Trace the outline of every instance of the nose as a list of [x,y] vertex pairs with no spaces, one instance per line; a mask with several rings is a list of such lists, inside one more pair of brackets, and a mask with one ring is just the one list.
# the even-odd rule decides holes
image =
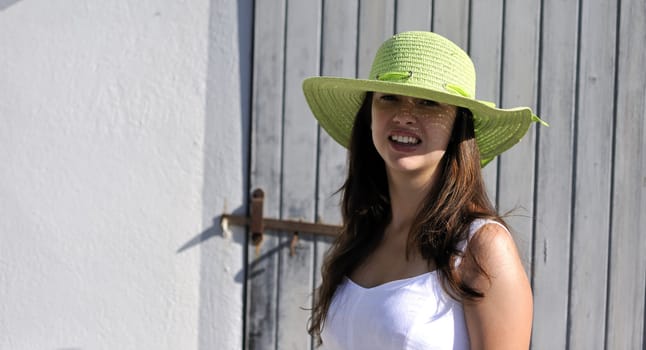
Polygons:
[[401,107],[394,116],[393,119],[394,122],[399,124],[408,125],[414,124],[417,120],[413,113],[412,108],[405,107]]

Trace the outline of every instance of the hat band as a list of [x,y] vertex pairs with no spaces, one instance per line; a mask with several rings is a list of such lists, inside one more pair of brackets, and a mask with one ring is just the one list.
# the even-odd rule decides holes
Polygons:
[[456,93],[464,97],[470,98],[474,98],[473,97],[461,87],[457,85],[445,83],[443,87],[448,91],[451,92]]
[[395,71],[391,72],[387,72],[379,74],[376,75],[376,79],[382,81],[396,81],[401,80],[408,79],[413,76],[413,72],[411,71]]

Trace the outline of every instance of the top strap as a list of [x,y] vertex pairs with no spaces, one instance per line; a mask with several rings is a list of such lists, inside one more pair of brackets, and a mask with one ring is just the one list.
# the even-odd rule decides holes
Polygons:
[[[505,231],[509,232],[505,226],[499,222],[494,220],[478,218],[472,221],[470,225],[468,237],[464,240],[458,243],[456,248],[463,254],[465,253],[468,242],[472,239],[473,235],[485,225],[488,224],[496,224],[503,228]],[[462,257],[458,256],[455,261],[455,269],[461,264]]]

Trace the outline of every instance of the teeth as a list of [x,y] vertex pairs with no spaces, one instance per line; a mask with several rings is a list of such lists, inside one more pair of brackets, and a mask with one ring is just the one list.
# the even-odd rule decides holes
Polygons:
[[390,137],[390,139],[399,143],[410,144],[415,144],[419,143],[419,140],[418,139],[414,137],[397,135],[394,135]]

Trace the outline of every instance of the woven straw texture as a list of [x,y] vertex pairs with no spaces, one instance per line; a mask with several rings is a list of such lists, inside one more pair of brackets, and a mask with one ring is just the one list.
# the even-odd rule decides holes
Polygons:
[[494,107],[492,103],[474,99],[476,83],[475,71],[472,61],[464,51],[447,39],[437,34],[429,32],[405,32],[394,36],[384,42],[377,52],[368,79],[356,79],[333,77],[315,77],[306,79],[303,83],[303,91],[310,108],[322,127],[330,136],[344,147],[348,146],[354,119],[367,92],[371,91],[423,98],[467,108],[473,113],[476,141],[479,148],[482,167],[496,156],[519,142],[526,133],[532,121],[540,121],[529,108],[499,109]]

